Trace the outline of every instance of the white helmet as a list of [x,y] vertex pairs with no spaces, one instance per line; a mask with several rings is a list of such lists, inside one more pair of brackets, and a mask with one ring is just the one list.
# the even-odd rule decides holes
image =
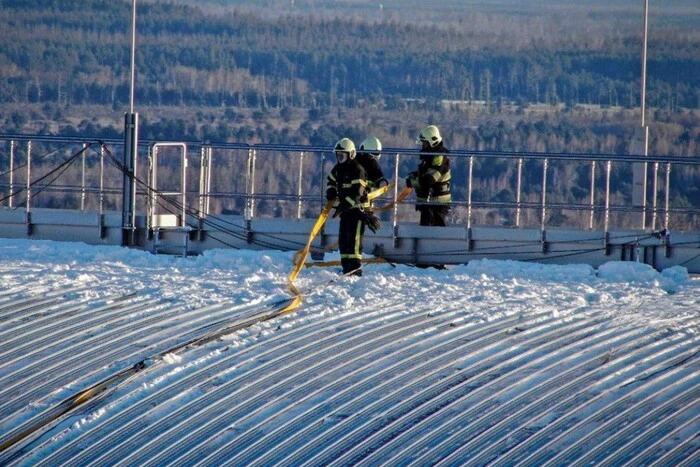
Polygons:
[[381,156],[382,146],[381,142],[377,137],[373,136],[368,136],[363,142],[360,147],[360,151],[367,153],[377,159]]
[[339,139],[334,148],[336,156],[339,163],[342,163],[349,159],[351,160],[355,158],[356,154],[356,150],[353,141],[346,137]]
[[429,125],[422,129],[415,143],[421,144],[425,142],[431,147],[437,146],[442,140],[439,130],[435,125]]

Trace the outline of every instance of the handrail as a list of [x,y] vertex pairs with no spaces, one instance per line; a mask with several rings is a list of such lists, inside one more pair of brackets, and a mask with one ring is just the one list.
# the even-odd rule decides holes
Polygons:
[[[502,151],[449,149],[449,156],[458,158],[474,156],[492,158],[516,159],[520,158],[541,160],[546,158],[551,159],[596,161],[643,162],[656,162],[679,163],[691,165],[700,165],[700,158],[688,156],[676,156],[651,154],[647,155],[637,154],[626,155],[622,154],[599,153],[564,152]],[[319,146],[284,144],[259,144],[216,142],[183,139],[176,142],[195,147],[208,147],[214,149],[254,149],[258,151],[281,151],[313,153],[318,152],[332,153],[333,149],[331,143],[327,146]],[[124,142],[120,139],[88,137],[41,135],[11,134],[0,133],[0,141],[29,141],[42,142],[81,143],[93,141],[98,141],[115,146],[122,146]],[[415,148],[397,147],[384,147],[383,154],[420,155],[421,151]],[[139,139],[139,147],[147,147],[155,143],[164,142],[160,140],[153,140]]]
[[[599,226],[607,232],[615,223],[610,214],[641,212],[651,214],[652,230],[659,221],[665,229],[669,229],[671,214],[691,215],[691,224],[697,226],[700,213],[700,207],[671,205],[671,165],[697,167],[700,163],[700,158],[674,156],[527,152],[450,150],[449,155],[454,161],[454,171],[466,171],[467,180],[453,177],[453,207],[467,210],[463,223],[470,229],[476,223],[484,224],[484,209],[493,210],[497,217],[505,210],[506,221],[512,211],[514,222],[506,224],[518,228],[527,224],[536,225],[544,232],[552,214],[562,210],[579,213],[573,221],[582,224],[580,228],[594,229],[597,214]],[[140,140],[140,158],[154,145],[176,146],[182,148],[183,170],[200,170],[198,192],[186,185],[186,173],[182,173],[181,203],[172,209],[180,214],[183,222],[188,217],[203,218],[227,206],[227,212],[239,212],[249,223],[258,216],[258,208],[264,203],[268,203],[268,211],[259,214],[269,216],[269,206],[283,202],[295,203],[285,216],[298,219],[309,216],[316,208],[304,212],[304,206],[323,204],[326,172],[332,163],[331,146],[288,145],[190,141],[160,142]],[[105,184],[104,147],[123,147],[123,140],[70,136],[0,134],[0,142],[9,143],[10,164],[9,185],[4,181],[5,168],[0,168],[0,207],[6,199],[10,208],[24,207],[28,215],[36,203],[30,203],[34,191],[74,193],[79,192],[79,208],[84,211],[88,205],[88,198],[97,194],[96,202],[102,215],[106,194],[115,197],[114,182]],[[32,183],[33,167],[43,167],[34,154],[33,143],[82,146],[82,173],[73,183]],[[638,162],[652,163],[653,195],[646,206],[633,206],[612,198],[619,189],[611,187],[611,175],[613,166],[618,171]],[[486,200],[475,195],[479,178],[474,161],[507,160],[517,178],[509,188],[515,196],[514,201],[499,201],[492,195]],[[548,190],[557,184],[549,180],[561,168],[553,165],[553,161],[587,165],[589,192],[586,199],[563,201]],[[264,158],[282,156],[283,171],[288,178],[284,189],[265,190]],[[410,158],[422,154],[415,148],[384,148],[385,157],[392,163],[391,171],[394,179],[401,183],[400,165],[404,169],[416,161]],[[142,204],[154,208],[159,196],[156,183],[144,183],[137,192]],[[393,192],[392,227],[396,230],[400,214],[404,221],[411,210],[398,211],[396,188]],[[99,160],[98,168],[88,168],[85,151],[89,142]],[[537,186],[539,191],[527,190],[524,183],[523,164],[534,162],[539,165],[529,166],[530,186]],[[27,157],[27,164],[17,166],[14,160],[21,156]],[[26,170],[25,180],[14,175],[19,169]],[[199,164],[186,162],[198,157]],[[88,170],[99,171],[90,178]],[[604,181],[599,188],[595,178]],[[602,174],[596,173],[599,162]],[[8,185],[11,195],[5,196]],[[188,204],[187,199],[197,200]]]

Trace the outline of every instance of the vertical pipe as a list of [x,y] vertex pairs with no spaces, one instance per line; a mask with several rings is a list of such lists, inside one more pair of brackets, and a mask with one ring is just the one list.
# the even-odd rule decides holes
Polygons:
[[138,145],[138,115],[134,111],[135,60],[136,34],[136,0],[132,0],[131,29],[130,79],[129,111],[125,116],[125,129],[123,162],[124,168],[122,195],[122,246],[131,246],[135,245],[135,225],[136,187],[135,182]]
[[80,210],[83,211],[85,210],[86,186],[86,153],[87,143],[83,143],[83,149],[81,157],[81,193]]
[[594,226],[595,202],[595,185],[596,165],[596,161],[591,161],[591,172],[590,195],[590,212],[589,225],[589,229],[592,230]]
[[612,161],[608,160],[606,166],[606,180],[605,203],[605,212],[604,229],[607,236],[609,229],[610,205],[610,191],[611,175],[611,171]]
[[520,227],[521,205],[522,180],[523,158],[519,158],[517,168],[517,176],[516,199],[516,221],[515,223],[516,227]]
[[641,125],[644,129],[646,125],[645,112],[645,94],[646,82],[647,60],[647,46],[648,24],[648,0],[644,0],[644,22],[642,56],[641,85],[641,98],[640,102],[641,112]]
[[137,160],[138,144],[138,113],[127,113],[125,116],[125,129],[124,152],[123,162],[124,168],[122,194],[122,246],[133,246],[135,241],[135,223],[136,187],[135,180]]
[[134,97],[135,75],[135,63],[136,29],[136,0],[132,0],[131,29],[131,43],[130,66],[130,86],[129,109],[129,113],[132,114],[134,113]]
[[[643,166],[643,180],[642,205],[641,228],[644,229],[646,228],[646,224],[647,192],[647,186],[648,182],[647,177],[647,173],[648,163],[644,161]],[[648,127],[643,127],[644,137],[644,143],[643,154],[645,157],[648,156]]]
[[545,230],[546,214],[546,200],[547,180],[548,164],[548,160],[546,157],[543,162],[543,168],[542,191],[542,196],[541,219],[541,230],[543,231]]
[[[647,57],[648,15],[648,0],[644,0],[644,25],[641,58],[640,101],[640,127],[635,129],[631,150],[634,155],[643,155],[645,159],[648,154],[649,135],[646,123],[646,79]],[[643,229],[647,229],[647,188],[648,182],[647,178],[648,162],[645,160],[632,163],[632,175],[633,179],[632,188],[632,204],[634,208],[631,213],[631,222],[633,226]]]
[[301,219],[302,207],[302,193],[303,171],[303,165],[305,157],[305,152],[301,151],[299,159],[298,178],[297,203],[297,220]]
[[[643,155],[648,157],[649,133],[648,128],[646,125],[646,85],[647,63],[648,25],[648,0],[644,1],[644,24],[643,39],[642,62],[641,91],[640,95],[641,121],[641,125],[643,133]],[[642,211],[641,228],[645,230],[646,226],[647,168],[647,162],[643,163],[643,186]]]
[[471,228],[472,214],[472,204],[473,182],[473,178],[474,156],[470,154],[469,162],[468,177],[467,210],[467,228],[469,229]]
[[32,142],[28,140],[27,147],[27,169],[26,192],[26,213],[30,212],[31,188],[31,158]]
[[14,163],[15,145],[15,141],[11,139],[10,144],[10,164],[9,183],[10,189],[9,196],[8,200],[10,208],[13,208],[14,190]]

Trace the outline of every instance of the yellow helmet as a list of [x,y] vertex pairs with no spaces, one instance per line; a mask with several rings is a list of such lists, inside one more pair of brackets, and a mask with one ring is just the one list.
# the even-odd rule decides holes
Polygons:
[[348,158],[351,160],[355,158],[356,154],[356,150],[353,141],[346,137],[339,139],[334,148],[338,162],[341,163],[345,162]]
[[378,159],[381,155],[382,148],[382,144],[378,138],[374,136],[368,136],[363,142],[360,146],[360,151],[367,153],[374,157]]
[[415,143],[421,144],[425,142],[431,147],[437,146],[442,140],[439,130],[436,125],[429,125],[422,129]]

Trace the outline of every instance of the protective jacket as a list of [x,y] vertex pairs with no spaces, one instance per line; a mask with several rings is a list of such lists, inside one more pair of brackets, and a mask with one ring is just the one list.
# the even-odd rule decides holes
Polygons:
[[371,191],[384,185],[388,185],[388,182],[384,176],[383,172],[376,158],[365,152],[358,152],[356,158],[363,167],[367,173],[368,191]]
[[447,204],[451,203],[451,194],[450,190],[451,178],[451,174],[449,163],[448,151],[441,143],[435,147],[424,151],[420,158],[420,162],[416,171],[410,173],[407,179],[407,185],[411,187],[415,190],[418,203],[443,203]]
[[362,208],[369,207],[369,202],[367,199],[367,175],[365,170],[355,158],[342,163],[335,164],[328,177],[327,186],[327,199],[332,199],[337,198],[339,202],[337,212],[343,212],[353,208]]

